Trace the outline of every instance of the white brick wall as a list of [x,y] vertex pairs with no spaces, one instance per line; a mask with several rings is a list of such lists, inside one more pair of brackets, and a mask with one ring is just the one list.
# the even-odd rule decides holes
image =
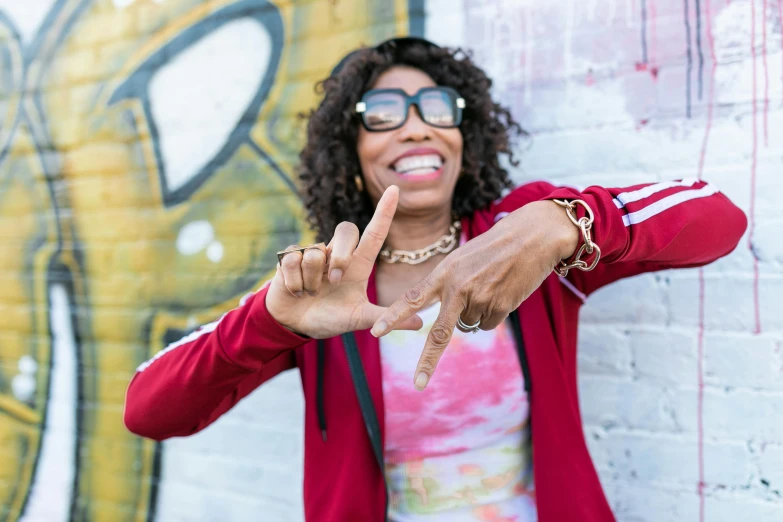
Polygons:
[[[689,2],[690,45],[692,56],[690,118],[687,113],[687,47],[683,2],[644,0],[621,2],[465,2],[465,32],[457,38],[475,49],[496,79],[499,99],[511,104],[533,134],[531,147],[523,153],[521,179],[547,178],[577,184],[624,184],[697,175],[708,122],[710,126],[702,176],[722,189],[748,213],[751,206],[751,165],[754,157],[753,124],[757,132],[753,246],[758,257],[758,294],[754,298],[754,268],[747,235],[732,255],[704,269],[704,316],[700,325],[699,270],[689,270],[641,276],[603,289],[591,298],[582,313],[580,352],[580,387],[587,439],[607,493],[620,521],[783,520],[780,444],[783,439],[783,328],[779,303],[782,287],[780,226],[783,215],[773,199],[783,188],[783,94],[780,14],[776,3],[768,2],[765,21],[762,0],[700,2],[700,42],[704,58],[702,98],[698,96],[698,60],[696,2]],[[751,9],[755,10],[756,116],[752,113],[754,95],[751,44]],[[647,70],[641,67],[641,8],[646,8]],[[717,60],[713,81],[709,38],[713,38]],[[701,410],[699,406],[699,371],[704,384]],[[712,119],[708,120],[711,87],[714,91]],[[703,326],[703,355],[699,356],[699,333]],[[765,117],[763,100],[765,89],[770,99]],[[756,333],[756,298],[761,329]],[[660,68],[657,79],[648,72],[653,66]],[[519,59],[521,72],[507,63]]]

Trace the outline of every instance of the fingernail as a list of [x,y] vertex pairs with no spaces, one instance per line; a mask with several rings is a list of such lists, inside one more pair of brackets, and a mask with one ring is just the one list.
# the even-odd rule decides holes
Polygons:
[[376,337],[378,337],[386,330],[387,326],[386,322],[384,321],[378,321],[373,327],[371,331],[371,334]]
[[428,375],[424,372],[420,372],[417,376],[414,384],[416,388],[420,391],[424,389],[426,386],[428,382]]
[[300,298],[303,296],[303,292],[301,291],[299,291],[294,293],[295,297]]
[[341,280],[343,273],[341,269],[334,269],[330,272],[329,279],[330,283],[333,284],[338,284]]

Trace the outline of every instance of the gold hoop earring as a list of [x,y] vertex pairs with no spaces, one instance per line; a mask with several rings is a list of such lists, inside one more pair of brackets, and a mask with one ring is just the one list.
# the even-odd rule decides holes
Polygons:
[[359,192],[363,192],[364,191],[364,187],[362,178],[358,175],[356,175],[355,178],[355,183],[357,188]]

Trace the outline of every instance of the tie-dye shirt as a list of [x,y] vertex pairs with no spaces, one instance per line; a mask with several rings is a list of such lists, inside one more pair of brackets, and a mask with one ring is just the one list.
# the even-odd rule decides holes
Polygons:
[[427,388],[420,393],[413,386],[414,372],[428,333],[441,306],[437,304],[420,313],[425,325],[419,332],[395,331],[380,339],[385,413],[385,456],[387,479],[390,490],[390,522],[529,522],[537,520],[533,487],[532,455],[528,424],[529,406],[511,327],[506,323],[491,331],[466,334],[456,330]]

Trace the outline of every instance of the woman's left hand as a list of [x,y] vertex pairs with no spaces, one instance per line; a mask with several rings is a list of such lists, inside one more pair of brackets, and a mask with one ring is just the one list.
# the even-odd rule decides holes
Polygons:
[[506,216],[485,233],[478,236],[448,255],[432,272],[387,309],[374,324],[372,334],[378,337],[385,335],[407,318],[436,302],[441,302],[440,313],[430,331],[414,376],[414,386],[421,391],[431,378],[442,355],[449,343],[459,317],[468,326],[480,321],[479,328],[483,330],[494,329],[531,294],[537,289],[560,261],[573,255],[579,240],[579,230],[571,223],[564,209],[551,201],[538,201],[527,205]]

